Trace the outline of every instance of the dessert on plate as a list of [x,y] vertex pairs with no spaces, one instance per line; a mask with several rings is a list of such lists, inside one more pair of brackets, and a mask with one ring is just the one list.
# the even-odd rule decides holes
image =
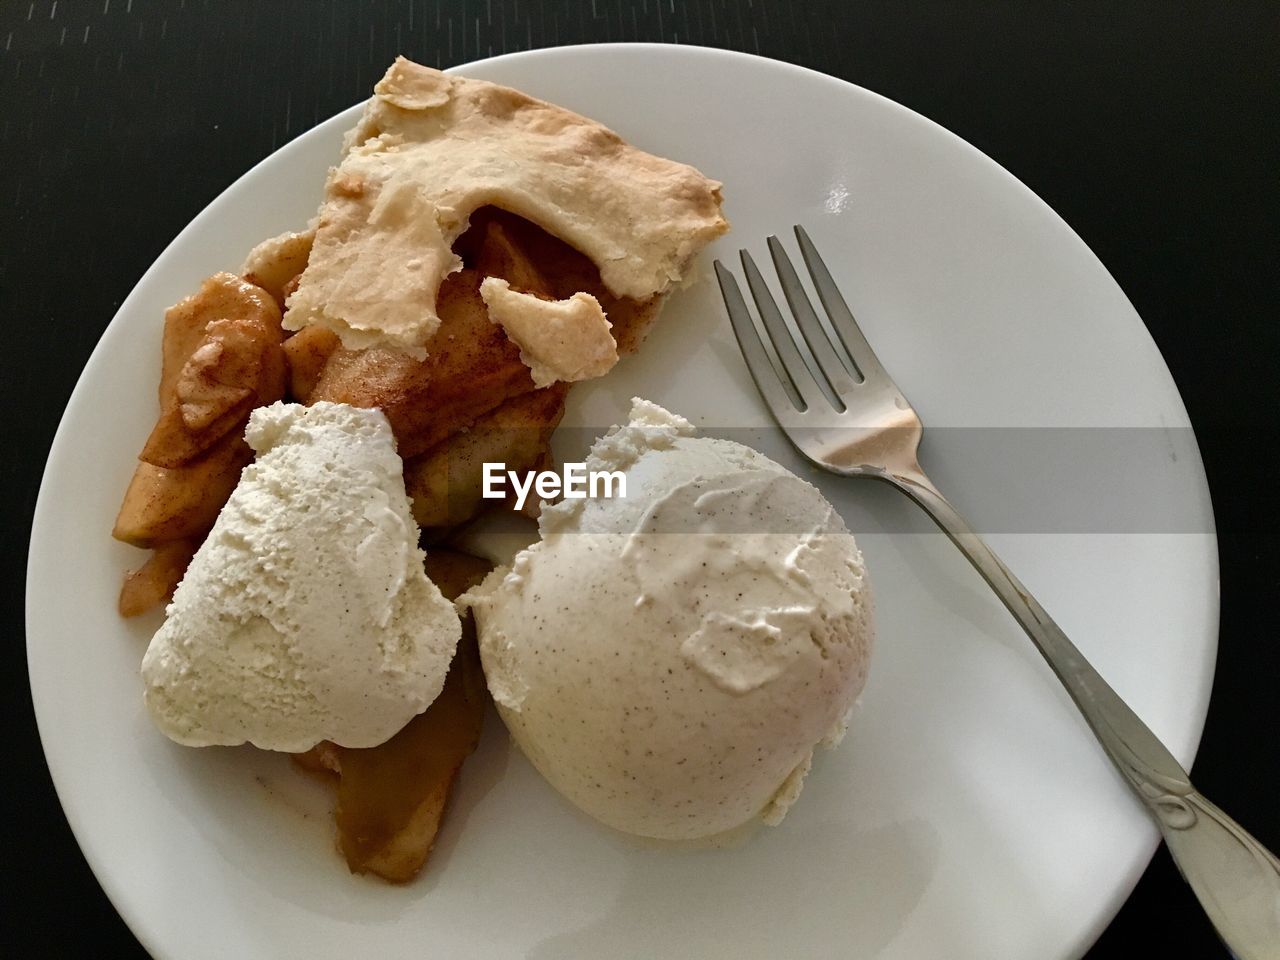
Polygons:
[[165,315],[158,422],[144,447],[113,531],[116,538],[154,552],[121,588],[120,613],[134,617],[173,598],[142,665],[147,705],[159,728],[178,742],[195,745],[242,743],[295,753],[301,764],[337,778],[339,844],[351,868],[407,881],[425,861],[460,763],[476,744],[486,698],[469,621],[448,603],[489,569],[481,560],[434,546],[425,558],[418,541],[437,542],[480,510],[483,462],[496,460],[517,471],[548,465],[550,440],[571,383],[605,374],[621,356],[634,351],[701,247],[725,230],[719,186],[690,167],[633,148],[598,123],[499,85],[453,77],[400,58],[378,84],[327,179],[318,215],[306,228],[268,239],[249,252],[239,276],[219,273]]
[[[546,454],[546,441],[562,413],[567,377],[597,375],[607,366],[599,314],[622,356],[638,348],[671,288],[686,278],[697,251],[729,227],[720,210],[720,185],[688,166],[642,152],[594,121],[496,84],[459,78],[398,58],[379,83],[328,177],[318,215],[308,228],[268,239],[250,251],[238,277],[221,273],[166,315],[160,420],[144,451],[113,533],[129,544],[158,549],[154,562],[131,580],[121,611],[134,615],[166,597],[252,455],[241,438],[250,410],[286,397],[300,403],[327,401],[381,409],[390,422],[422,526],[444,528],[465,520],[475,505],[481,453],[497,454],[514,445],[508,466],[526,470]],[[521,326],[519,303],[532,318],[554,312],[556,336],[512,341],[505,328]],[[489,278],[507,286],[489,284],[492,312],[479,288]],[[586,358],[569,354],[582,343]]]
[[486,462],[518,475],[550,466],[550,441],[575,383],[600,377],[637,348],[702,248],[726,230],[719,185],[689,166],[642,152],[596,122],[497,84],[454,77],[399,57],[380,81],[327,177],[315,220],[250,250],[239,275],[218,273],[165,315],[157,424],[145,444],[112,533],[153,553],[122,587],[119,613],[131,617],[168,602],[141,665],[146,706],[160,731],[186,746],[246,744],[282,753],[335,785],[338,846],[350,868],[402,883],[426,863],[463,761],[476,748],[490,693],[518,745],[560,793],[607,825],[645,836],[683,838],[713,835],[758,818],[774,823],[796,796],[816,744],[834,742],[865,678],[871,635],[869,594],[860,554],[836,513],[813,488],[746,446],[695,437],[687,420],[637,400],[630,421],[596,441],[588,465],[626,474],[626,498],[540,504],[542,539],[501,568],[456,549],[457,531],[495,502],[481,497]]
[[644,153],[594,121],[496,84],[447,75],[399,57],[378,84],[357,125],[345,136],[341,163],[331,171],[315,226],[312,250],[289,301],[286,330],[315,326],[336,332],[346,347],[394,346],[420,357],[443,322],[435,305],[441,283],[461,265],[453,244],[466,230],[472,212],[494,205],[542,227],[588,257],[612,295],[642,301],[663,294],[682,278],[696,253],[728,227],[720,211],[720,186],[690,167]]

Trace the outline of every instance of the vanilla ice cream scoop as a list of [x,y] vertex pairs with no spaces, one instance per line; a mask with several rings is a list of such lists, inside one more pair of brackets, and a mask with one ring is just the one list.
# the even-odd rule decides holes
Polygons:
[[326,739],[347,747],[370,747],[386,741],[438,697],[462,630],[456,611],[427,577],[390,427],[381,411],[331,403],[303,406],[278,403],[252,412],[245,438],[257,453],[189,567],[142,662],[146,704],[156,725],[173,740],[191,746],[250,744],[266,749],[301,752]]
[[754,820],[779,821],[797,795],[817,744],[837,742],[866,675],[872,635],[870,594],[861,556],[842,520],[817,489],[752,449],[725,440],[697,438],[689,423],[653,404],[636,400],[628,423],[595,443],[586,467],[626,473],[626,498],[566,501],[542,510],[542,539],[461,599],[475,611],[483,663],[490,690],[517,744],[553,786],[591,816],[621,831],[657,838],[692,839],[716,835]]

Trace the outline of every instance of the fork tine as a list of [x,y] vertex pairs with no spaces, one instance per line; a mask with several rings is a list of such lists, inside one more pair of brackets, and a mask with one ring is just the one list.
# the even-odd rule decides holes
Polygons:
[[855,387],[857,383],[835,351],[835,346],[827,332],[822,326],[796,271],[790,259],[776,236],[770,236],[767,242],[784,294],[799,329],[831,387],[838,396]]
[[740,255],[749,287],[760,314],[765,330],[771,341],[781,364],[797,394],[801,397],[806,410],[815,407],[833,409],[831,401],[826,398],[801,355],[776,303],[754,261],[746,250],[741,250]]
[[802,255],[814,284],[815,288],[833,326],[864,379],[880,377],[891,381],[858,324],[815,246],[802,226],[796,225],[794,229],[799,243]]
[[720,261],[714,263],[724,302],[736,337],[751,375],[776,420],[784,424],[801,411],[794,396],[789,395],[765,349],[736,279]]

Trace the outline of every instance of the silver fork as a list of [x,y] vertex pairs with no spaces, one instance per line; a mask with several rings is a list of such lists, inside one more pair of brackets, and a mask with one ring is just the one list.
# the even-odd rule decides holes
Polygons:
[[1172,854],[1225,944],[1242,960],[1280,959],[1280,861],[1194,788],[1186,771],[1152,732],[1101,677],[1036,600],[932,484],[919,465],[917,451],[924,427],[914,410],[875,355],[807,233],[798,225],[795,229],[804,261],[836,338],[829,337],[778,238],[768,237],[768,245],[791,316],[817,366],[813,370],[806,362],[758,268],[745,249],[740,254],[748,285],[781,369],[774,366],[733,274],[718,260],[715,267],[728,313],[751,375],[774,418],[800,453],[820,468],[846,476],[874,478],[889,483],[914,500],[953,541],[1014,616],[1066,688],[1110,759],[1155,819]]

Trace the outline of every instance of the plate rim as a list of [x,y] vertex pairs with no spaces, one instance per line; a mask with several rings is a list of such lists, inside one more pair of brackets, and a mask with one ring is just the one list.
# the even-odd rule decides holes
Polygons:
[[[1133,303],[1107,266],[1069,222],[1017,176],[960,135],[927,116],[880,93],[847,80],[792,62],[741,51],[699,45],[625,41],[562,45],[515,51],[447,67],[443,72],[465,76],[470,69],[516,61],[591,56],[605,50],[679,57],[706,57],[755,62],[755,66],[786,71],[839,86],[869,98],[916,123],[924,123],[935,135],[940,133],[1049,214],[1090,257],[1124,299],[1168,377],[1184,427],[1193,431],[1196,485],[1209,522],[1203,550],[1213,579],[1204,611],[1209,630],[1204,653],[1209,666],[1199,688],[1186,767],[1191,771],[1202,740],[1216,674],[1221,616],[1218,534],[1203,456],[1181,392],[1165,358]],[[28,680],[41,750],[63,814],[95,880],[129,930],[152,956],[166,959],[176,955],[161,952],[141,912],[129,907],[122,882],[104,857],[95,854],[87,826],[67,802],[67,771],[50,762],[47,728],[39,704],[46,699],[38,692],[31,626],[36,604],[33,570],[39,550],[37,533],[50,523],[49,480],[55,459],[67,442],[67,413],[80,399],[86,373],[106,352],[109,341],[119,335],[132,303],[171,249],[191,233],[197,233],[223,198],[294,142],[357,111],[367,98],[339,110],[276,147],[227,184],[174,235],[134,283],[105,327],[85,362],[66,401],[45,460],[30,527],[24,583],[24,625]],[[1120,876],[1105,909],[1083,926],[1067,957],[1083,956],[1131,895],[1161,841],[1153,823],[1145,850]]]

